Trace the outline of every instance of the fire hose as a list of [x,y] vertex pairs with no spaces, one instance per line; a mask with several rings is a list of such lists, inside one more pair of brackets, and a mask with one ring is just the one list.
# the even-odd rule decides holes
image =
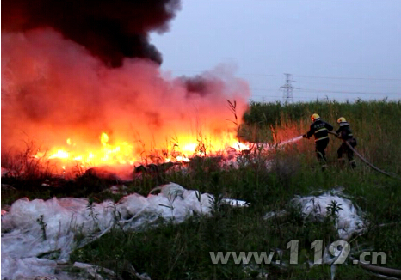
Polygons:
[[[354,149],[348,141],[345,141],[345,142],[348,146],[355,154],[356,155],[364,162],[370,167],[375,170],[390,177],[400,180],[401,180],[400,176],[399,178],[396,174],[389,173],[382,170],[375,166],[367,160],[359,153]],[[334,135],[338,138],[339,138],[337,134],[335,132],[329,131],[330,134]]]
[[375,265],[367,264],[366,264],[355,259],[351,257],[349,258],[353,261],[356,261],[360,266],[362,268],[369,271],[390,277],[401,277],[401,270],[390,268]]

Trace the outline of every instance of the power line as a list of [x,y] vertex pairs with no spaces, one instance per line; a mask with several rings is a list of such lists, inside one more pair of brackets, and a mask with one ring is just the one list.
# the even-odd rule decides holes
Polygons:
[[388,95],[401,94],[399,93],[394,93],[396,92],[391,93],[385,92],[365,92],[347,91],[337,91],[322,89],[318,89],[300,88],[296,88],[294,89],[300,90],[304,92],[314,92],[329,93],[348,94],[352,94],[371,95]]
[[255,88],[251,87],[250,89],[252,90],[261,91],[267,91],[265,90],[274,91],[279,91],[279,89],[275,88]]
[[[392,92],[368,92],[348,91],[341,91],[322,89],[321,89],[301,88],[292,88],[299,91],[300,92],[305,92],[320,93],[318,92],[325,93],[329,93],[348,94],[353,94],[372,95],[395,95],[400,94],[401,96],[401,91],[400,93]],[[268,91],[272,92],[277,91],[277,89],[271,88],[249,88],[253,91]]]
[[297,75],[297,77],[313,78],[328,79],[335,79],[354,80],[369,80],[388,81],[401,81],[401,79],[395,78],[380,78],[362,77],[345,77],[327,76],[313,76]]
[[303,79],[297,77],[297,82],[300,87],[316,87],[324,86],[325,88],[329,87],[333,87],[338,88],[338,87],[361,88],[365,88],[369,87],[380,88],[390,88],[392,89],[397,88],[401,88],[401,81],[394,82],[390,82],[371,80],[335,80]]
[[[374,92],[360,91],[344,90],[322,89],[316,88],[300,87],[294,88],[292,85],[292,75],[285,73],[286,79],[285,84],[278,89],[272,88],[250,87],[251,91],[269,91],[273,93],[277,90],[282,90],[283,94],[282,98],[283,98],[285,102],[290,102],[294,99],[293,95],[293,91],[296,90],[297,92],[312,93],[320,93],[343,94],[362,95],[385,96],[389,96],[400,95],[401,97],[401,92]],[[320,79],[326,79],[349,80],[380,81],[397,82],[401,81],[401,79],[395,78],[386,78],[364,77],[353,77],[331,76],[296,75],[301,78]],[[248,76],[269,78],[278,77],[278,75],[270,74],[238,73],[237,72],[237,76]],[[201,72],[198,74],[202,75],[202,73],[213,72],[214,69],[208,70],[182,69],[178,69],[172,70],[168,70],[174,72]],[[331,86],[344,87],[362,87],[359,85],[337,84]],[[275,97],[279,98],[279,96],[269,96],[263,95],[266,97]],[[311,83],[306,80],[304,81],[299,83]],[[259,96],[257,95],[251,94],[254,96]],[[383,85],[379,86],[383,88]]]

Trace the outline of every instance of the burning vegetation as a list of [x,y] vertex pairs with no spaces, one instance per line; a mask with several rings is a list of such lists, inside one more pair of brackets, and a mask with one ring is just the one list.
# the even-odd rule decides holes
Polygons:
[[[241,117],[246,110],[249,93],[249,84],[233,75],[232,68],[221,66],[194,78],[187,77],[173,78],[166,72],[160,72],[161,54],[148,41],[148,32],[153,31],[163,32],[168,30],[168,24],[180,7],[180,1],[115,1],[101,1],[95,5],[91,1],[62,3],[42,0],[38,1],[4,1],[3,10],[9,11],[2,20],[2,152],[12,153],[25,149],[27,142],[33,142],[38,148],[30,156],[56,164],[58,172],[74,167],[85,168],[103,165],[113,166],[122,165],[133,165],[137,162],[148,162],[184,161],[193,155],[218,154],[238,143],[237,127],[231,122],[233,115],[226,100],[236,100],[236,114]],[[122,15],[116,12],[127,9]]]

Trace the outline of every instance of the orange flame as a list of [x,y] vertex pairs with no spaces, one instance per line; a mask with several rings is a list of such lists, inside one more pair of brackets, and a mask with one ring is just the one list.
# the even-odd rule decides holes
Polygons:
[[87,149],[81,149],[77,143],[72,142],[72,137],[67,138],[66,142],[68,147],[62,147],[54,148],[48,151],[49,156],[46,156],[46,153],[39,151],[34,158],[44,158],[48,160],[56,160],[62,163],[63,170],[68,166],[79,165],[81,168],[106,165],[110,166],[127,165],[133,165],[144,160],[144,154],[149,153],[158,161],[163,162],[175,161],[188,162],[191,156],[198,155],[202,156],[207,155],[223,154],[229,148],[239,151],[250,148],[247,144],[238,142],[233,134],[228,134],[225,140],[220,139],[200,141],[194,137],[175,137],[182,144],[172,143],[170,147],[164,147],[160,149],[155,148],[151,151],[145,151],[136,154],[134,145],[124,142],[113,144],[109,144],[110,138],[106,132],[102,132],[99,138],[101,145],[91,147]]

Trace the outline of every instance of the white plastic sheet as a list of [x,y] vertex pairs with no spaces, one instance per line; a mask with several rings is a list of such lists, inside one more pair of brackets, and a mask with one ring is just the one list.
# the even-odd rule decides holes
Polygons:
[[325,192],[318,196],[298,197],[293,199],[293,203],[301,205],[303,215],[306,217],[312,218],[318,221],[322,221],[327,215],[327,208],[334,205],[333,202],[338,205],[338,209],[336,223],[337,232],[340,239],[347,240],[355,233],[359,233],[365,229],[365,225],[361,215],[363,214],[359,208],[353,204],[351,200],[344,195],[341,191],[335,190],[330,192]]
[[[117,203],[106,201],[100,204],[94,204],[90,205],[88,199],[78,198],[65,198],[59,199],[55,198],[47,200],[37,199],[30,201],[26,199],[19,199],[12,205],[9,212],[2,216],[2,278],[15,279],[23,277],[41,276],[51,274],[57,264],[55,260],[44,259],[46,254],[50,257],[59,261],[67,259],[74,248],[78,245],[74,237],[78,235],[86,237],[80,242],[80,246],[104,234],[118,223],[120,227],[127,229],[135,229],[154,222],[160,217],[180,222],[193,213],[206,214],[210,213],[212,202],[211,197],[208,193],[201,194],[196,191],[190,191],[174,183],[163,186],[157,188],[162,192],[158,194],[149,194],[147,198],[135,193],[127,196]],[[224,201],[234,206],[245,206],[245,202],[231,199]]]

